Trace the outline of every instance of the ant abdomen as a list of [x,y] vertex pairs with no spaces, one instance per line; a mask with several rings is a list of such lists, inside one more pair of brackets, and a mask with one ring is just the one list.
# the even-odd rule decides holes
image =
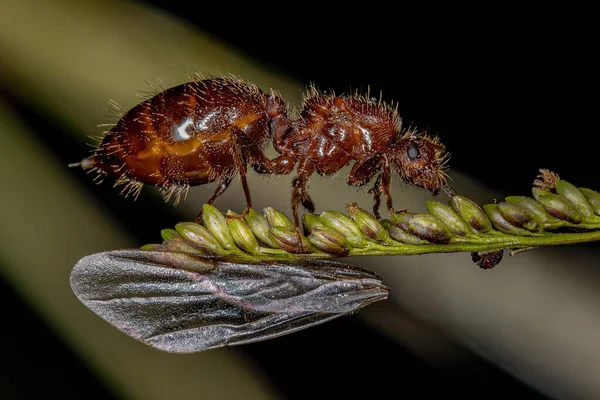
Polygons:
[[253,155],[263,152],[268,142],[268,133],[266,109],[267,96],[254,85],[236,79],[216,78],[188,83],[165,90],[139,104],[126,113],[106,135],[92,156],[81,163],[82,168],[94,168],[98,173],[117,178],[117,184],[126,184],[125,190],[136,194],[144,183],[162,187],[167,198],[175,194],[175,200],[191,186],[214,182],[227,186],[232,177],[240,170],[240,164],[253,161]]

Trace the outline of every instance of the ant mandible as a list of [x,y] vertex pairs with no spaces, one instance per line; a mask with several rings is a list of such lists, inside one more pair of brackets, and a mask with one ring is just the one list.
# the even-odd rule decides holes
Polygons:
[[[394,214],[391,191],[391,170],[393,166],[405,182],[428,190],[436,194],[440,188],[451,194],[452,190],[447,184],[444,168],[448,155],[438,139],[411,129],[404,131],[397,111],[381,101],[359,95],[341,96],[321,93],[312,87],[306,95],[301,111],[295,119],[289,118],[286,104],[276,93],[266,94],[253,84],[234,78],[200,78],[160,92],[131,109],[107,132],[91,156],[69,166],[80,166],[98,174],[97,178],[108,176],[116,179],[115,186],[124,185],[123,193],[137,196],[145,183],[161,187],[166,201],[173,197],[177,203],[190,186],[216,182],[218,187],[207,203],[211,204],[226,190],[237,172],[240,176],[247,205],[241,217],[245,217],[252,206],[250,191],[246,179],[248,164],[260,174],[290,174],[296,165],[297,177],[293,179],[292,210],[296,231],[300,236],[299,203],[311,213],[315,209],[307,190],[308,179],[315,172],[325,176],[334,174],[355,160],[346,182],[354,186],[365,186],[379,172],[371,192],[374,198],[373,214],[379,218],[380,195],[384,193],[388,211]],[[263,153],[270,138],[280,156],[269,160]]]

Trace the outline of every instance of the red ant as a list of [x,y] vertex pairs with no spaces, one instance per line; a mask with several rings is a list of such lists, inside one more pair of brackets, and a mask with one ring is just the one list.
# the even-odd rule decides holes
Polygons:
[[[320,93],[314,88],[310,88],[297,119],[289,119],[286,105],[276,93],[265,94],[257,86],[236,78],[210,78],[196,80],[165,90],[142,102],[124,114],[114,127],[107,132],[99,146],[90,157],[71,165],[97,172],[102,177],[108,175],[117,179],[115,186],[125,184],[124,193],[138,195],[144,183],[162,187],[166,201],[174,195],[177,203],[190,186],[217,182],[217,188],[207,203],[211,204],[227,189],[235,174],[239,173],[246,200],[245,217],[252,206],[251,197],[246,178],[248,164],[261,174],[289,174],[297,164],[297,177],[293,180],[292,207],[294,221],[300,236],[298,209],[300,203],[309,211],[315,210],[307,191],[308,180],[312,174],[332,175],[355,160],[347,179],[348,185],[363,186],[381,171],[370,192],[374,198],[373,212],[379,218],[380,194],[384,194],[389,212],[394,214],[391,191],[391,169],[393,165],[404,182],[438,193],[440,188],[452,194],[452,189],[447,185],[444,167],[448,155],[437,139],[410,129],[403,131],[398,111],[378,100],[359,95],[341,96]],[[279,156],[271,160],[263,154],[270,138]]]

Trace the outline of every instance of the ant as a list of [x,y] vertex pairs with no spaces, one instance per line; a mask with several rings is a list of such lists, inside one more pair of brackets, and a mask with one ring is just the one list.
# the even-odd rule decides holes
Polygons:
[[[176,204],[191,186],[216,182],[218,187],[206,203],[211,204],[227,189],[235,175],[239,173],[247,205],[240,217],[245,217],[253,205],[246,178],[248,164],[260,174],[289,174],[296,167],[297,175],[294,179],[291,204],[297,234],[300,239],[299,204],[312,213],[314,205],[307,191],[308,180],[315,171],[321,175],[332,175],[355,160],[347,179],[349,185],[362,186],[367,184],[379,173],[371,192],[374,199],[373,213],[378,219],[381,193],[385,196],[388,212],[397,213],[392,204],[391,185],[392,166],[404,182],[426,189],[435,194],[442,188],[449,194],[453,193],[446,180],[444,169],[448,154],[438,139],[412,129],[404,130],[397,110],[379,100],[356,94],[348,96],[321,93],[314,87],[309,88],[299,115],[293,119],[288,116],[287,106],[277,93],[266,94],[253,84],[237,78],[216,78],[198,79],[163,91],[145,100],[124,114],[114,127],[108,131],[90,157],[70,165],[96,172],[101,179],[107,175],[116,178],[115,186],[125,185],[122,193],[138,195],[144,183],[161,187],[166,201],[174,196]],[[280,156],[269,160],[263,153],[270,139]]]

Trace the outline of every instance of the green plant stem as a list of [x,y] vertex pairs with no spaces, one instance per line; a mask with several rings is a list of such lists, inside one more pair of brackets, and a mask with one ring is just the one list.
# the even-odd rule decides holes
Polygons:
[[[416,255],[439,253],[470,252],[491,251],[505,249],[521,249],[548,246],[555,246],[600,241],[600,230],[590,232],[540,234],[529,236],[516,236],[495,232],[476,236],[454,237],[450,243],[442,244],[422,244],[418,245],[404,244],[384,245],[370,242],[365,248],[355,248],[351,249],[348,257],[357,256],[383,256]],[[328,253],[318,252],[307,254],[294,254],[278,249],[273,249],[261,247],[258,254],[249,254],[238,250],[234,250],[228,253],[243,259],[254,261],[281,260],[294,260],[324,258],[333,258]]]
[[366,248],[351,250],[349,256],[363,256],[367,255],[371,256],[398,255],[414,255],[434,253],[469,252],[487,251],[498,250],[507,248],[514,249],[534,247],[564,245],[597,241],[600,241],[600,231],[591,231],[593,232],[570,233],[555,233],[542,235],[528,236],[517,236],[507,235],[495,232],[491,234],[481,235],[474,237],[465,237],[453,238],[451,242],[446,244],[430,244],[414,245],[404,244],[396,246],[386,246],[374,244]]

